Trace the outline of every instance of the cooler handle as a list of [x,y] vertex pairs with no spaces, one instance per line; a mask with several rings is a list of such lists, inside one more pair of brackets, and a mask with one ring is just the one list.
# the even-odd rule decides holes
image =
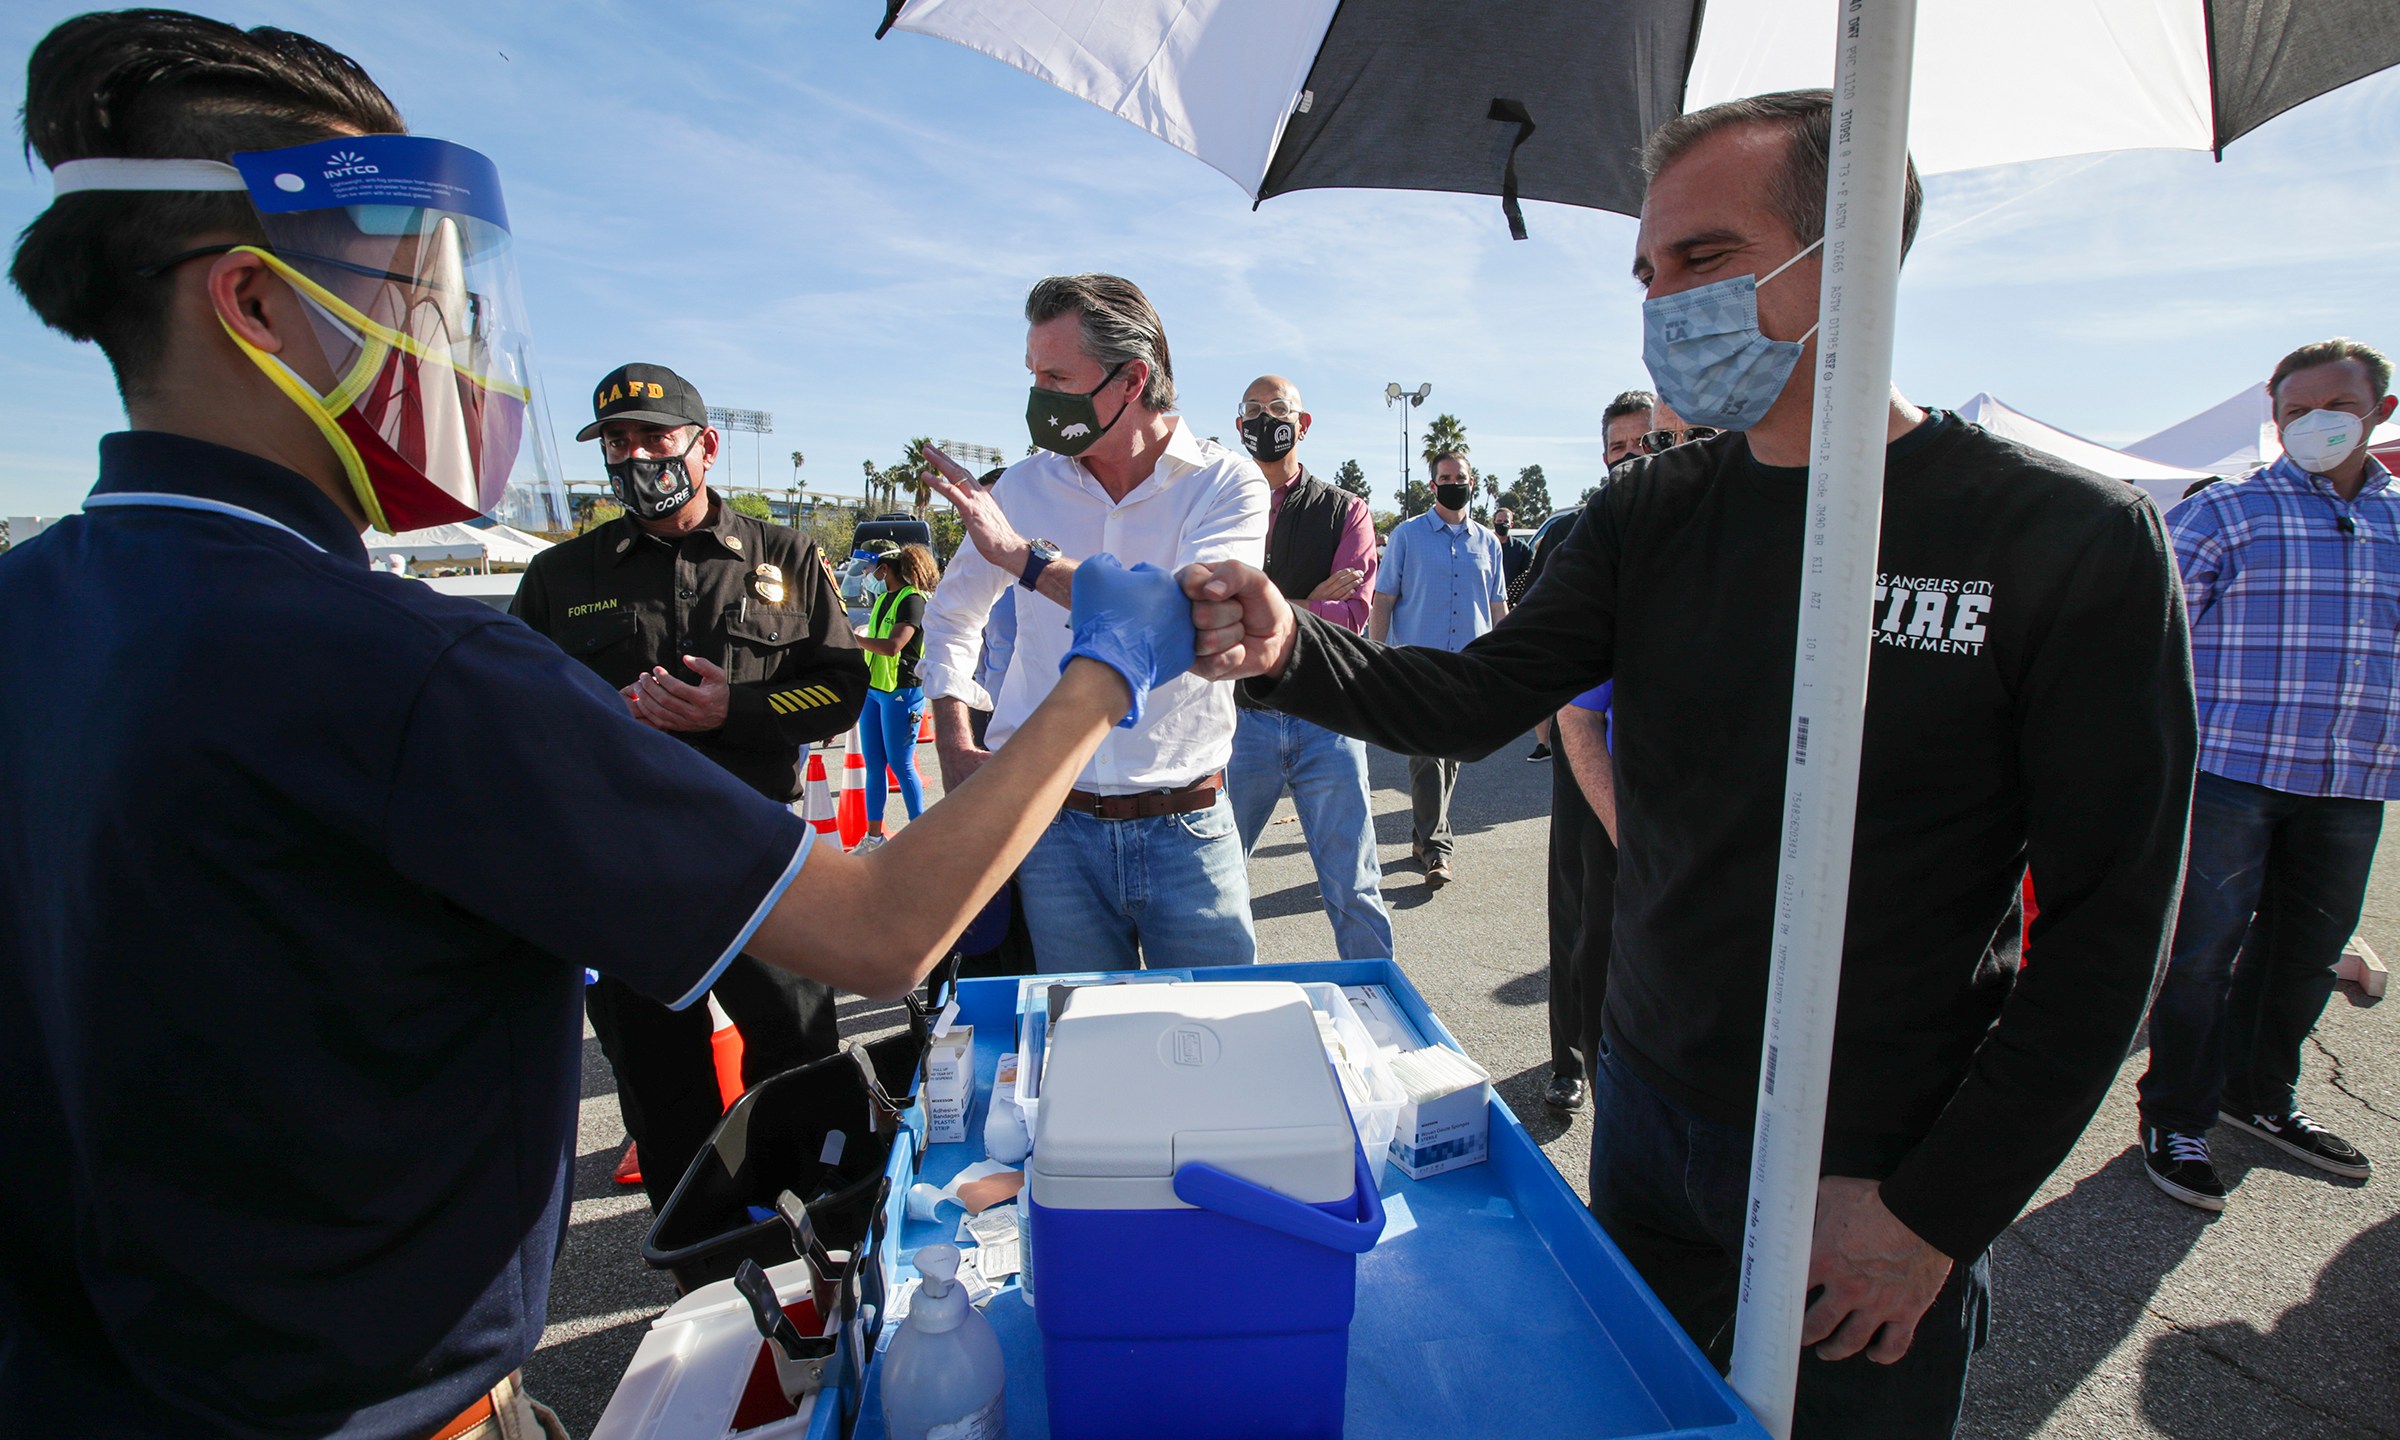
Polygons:
[[1355,1195],[1361,1198],[1362,1216],[1348,1221],[1243,1179],[1205,1162],[1187,1162],[1177,1168],[1172,1181],[1176,1195],[1186,1203],[1326,1248],[1356,1255],[1373,1249],[1385,1226],[1384,1210],[1364,1154],[1354,1143]]

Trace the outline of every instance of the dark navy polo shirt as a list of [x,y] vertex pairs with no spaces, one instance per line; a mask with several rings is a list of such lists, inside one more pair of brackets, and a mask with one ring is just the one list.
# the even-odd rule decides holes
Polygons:
[[0,1429],[27,1434],[407,1437],[422,1440],[525,1359],[538,1341],[566,1209],[580,1058],[580,965],[595,966],[670,1004],[696,1000],[801,867],[811,828],[675,739],[640,725],[589,670],[507,615],[368,567],[357,532],[305,478],[252,455],[140,431],[107,437],[87,510],[0,557],[0,941]]

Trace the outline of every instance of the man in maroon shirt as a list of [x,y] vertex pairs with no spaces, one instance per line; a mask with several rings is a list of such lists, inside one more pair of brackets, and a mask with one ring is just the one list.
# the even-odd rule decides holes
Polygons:
[[[1254,848],[1280,795],[1291,790],[1342,959],[1389,958],[1393,954],[1390,920],[1382,902],[1364,743],[1294,717],[1246,707],[1241,709],[1226,777],[1245,854]],[[1311,421],[1291,380],[1270,374],[1251,383],[1235,420],[1242,441],[1272,488],[1265,571],[1287,599],[1352,632],[1364,633],[1377,563],[1372,519],[1364,501],[1309,474],[1295,455]]]

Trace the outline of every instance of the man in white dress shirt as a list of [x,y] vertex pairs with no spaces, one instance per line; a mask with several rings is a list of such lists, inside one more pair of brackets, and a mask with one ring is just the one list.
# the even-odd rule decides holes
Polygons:
[[[1002,483],[985,490],[939,452],[934,488],[961,513],[973,543],[955,555],[927,612],[922,682],[932,703],[945,789],[955,788],[1002,745],[1055,684],[1070,638],[1071,578],[1078,560],[1105,552],[1129,567],[1144,561],[1167,570],[1228,559],[1263,565],[1270,490],[1248,457],[1196,435],[1178,415],[1168,346],[1157,314],[1137,285],[1115,276],[1090,274],[1043,279],[1028,296],[1029,432],[1041,451],[1011,467]],[[1155,688],[1133,720],[1106,739],[1017,875],[1038,962],[1044,972],[1223,965],[1256,959],[1245,860],[1223,784],[1236,721],[1230,686],[1187,675]],[[996,698],[975,683],[979,651],[989,612],[1016,585],[1017,646]],[[986,750],[970,734],[970,708],[990,708]]]

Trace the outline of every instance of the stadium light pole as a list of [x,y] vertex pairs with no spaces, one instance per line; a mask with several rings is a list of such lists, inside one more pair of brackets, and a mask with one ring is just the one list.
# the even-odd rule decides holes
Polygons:
[[1420,407],[1429,396],[1432,388],[1429,382],[1422,383],[1413,391],[1404,390],[1398,382],[1389,382],[1384,393],[1387,408],[1399,403],[1400,415],[1400,479],[1396,502],[1402,499],[1410,476],[1408,446],[1410,437],[1409,410],[1414,407]]
[[[772,433],[772,413],[756,410],[723,408],[711,406],[706,410],[710,424],[723,432],[739,432],[760,435]],[[754,477],[753,490],[762,489],[760,463],[764,445],[754,445]]]

